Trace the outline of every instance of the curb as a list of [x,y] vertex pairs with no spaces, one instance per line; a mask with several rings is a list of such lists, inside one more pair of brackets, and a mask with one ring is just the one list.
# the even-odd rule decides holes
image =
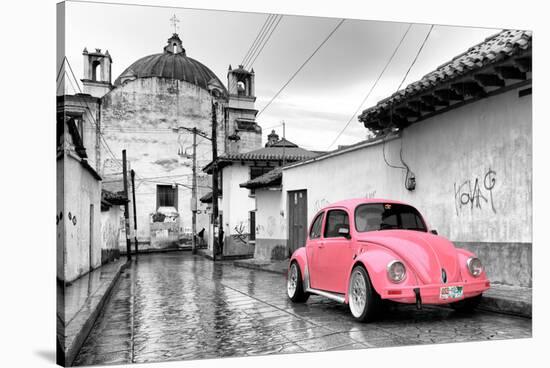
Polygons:
[[262,265],[260,265],[248,262],[238,261],[234,261],[233,263],[236,267],[252,269],[267,272],[284,275],[286,274],[286,270],[274,269],[266,268]]
[[528,318],[532,318],[532,304],[527,302],[517,300],[507,299],[490,296],[483,295],[480,305],[479,304],[478,309],[497,313],[508,314]]
[[[483,295],[481,302],[478,309],[496,313],[512,315],[529,318],[532,318],[532,304],[524,301],[509,299],[487,295]],[[285,271],[284,270],[267,268],[265,264],[257,264],[249,262],[237,261],[232,263],[237,267],[257,270],[284,275]]]
[[129,267],[130,262],[126,261],[119,269],[105,292],[96,306],[85,322],[80,330],[75,337],[72,345],[65,352],[65,366],[72,366],[74,361],[84,342],[88,336],[93,326],[107,301],[123,270]]

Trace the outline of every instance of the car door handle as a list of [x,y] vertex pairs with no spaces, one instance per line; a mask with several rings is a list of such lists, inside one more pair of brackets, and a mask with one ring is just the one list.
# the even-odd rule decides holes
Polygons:
[[318,247],[322,249],[323,248],[325,247],[325,244],[323,243],[319,243]]

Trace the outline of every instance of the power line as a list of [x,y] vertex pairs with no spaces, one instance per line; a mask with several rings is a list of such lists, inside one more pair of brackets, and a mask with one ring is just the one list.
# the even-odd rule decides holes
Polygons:
[[269,14],[266,19],[261,28],[259,32],[243,58],[240,65],[244,65],[250,60],[251,56],[257,48],[257,45],[261,43],[260,39],[261,39],[265,36],[267,28],[268,29],[269,28],[276,17],[274,14]]
[[410,71],[416,62],[418,57],[425,45],[428,39],[428,38],[432,31],[434,27],[434,25],[432,24],[416,55],[404,76],[403,79],[399,85],[397,89],[398,92],[400,90],[408,75]]
[[278,91],[271,99],[262,109],[257,115],[256,118],[260,116],[267,108],[296,76],[321,48],[332,36],[336,31],[343,23],[346,19],[341,19],[331,32],[327,36],[321,43],[296,71],[282,87]]
[[[247,70],[250,69],[269,41],[272,35],[283,17],[283,15],[278,15],[270,14],[266,20],[263,25],[251,46],[249,48],[245,56],[241,62],[242,67]],[[237,82],[234,80],[228,87],[228,91],[232,89]]]
[[248,69],[250,69],[253,65],[256,60],[263,50],[265,46],[266,46],[275,30],[282,19],[284,15],[280,15],[277,21],[274,26],[271,30],[265,41],[257,53],[249,64],[247,68]]
[[[75,97],[77,97],[81,106],[86,108],[92,120],[92,123],[96,126],[99,136],[100,140],[100,144],[102,144],[106,150],[112,157],[116,165],[123,169],[122,165],[119,160],[112,151],[102,134],[102,133],[96,120],[92,113],[91,109],[87,101],[83,101],[87,106],[83,106],[80,102],[82,100],[82,96],[77,94],[74,85],[69,77],[69,81],[75,93]],[[66,64],[68,66],[72,76],[77,86],[80,93],[83,91],[81,90],[71,65],[66,56],[64,59]],[[135,173],[138,178],[141,178],[139,174]]]
[[343,133],[348,127],[364,104],[369,97],[393,59],[403,42],[405,38],[412,26],[410,23],[405,32],[387,62],[368,92],[363,99],[344,127],[337,135],[330,145],[327,148],[328,151],[340,137]]

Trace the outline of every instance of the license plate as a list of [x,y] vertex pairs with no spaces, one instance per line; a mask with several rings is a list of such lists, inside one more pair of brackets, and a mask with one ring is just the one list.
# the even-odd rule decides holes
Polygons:
[[463,286],[447,286],[445,287],[441,287],[440,292],[440,298],[443,299],[454,299],[462,297],[463,293]]

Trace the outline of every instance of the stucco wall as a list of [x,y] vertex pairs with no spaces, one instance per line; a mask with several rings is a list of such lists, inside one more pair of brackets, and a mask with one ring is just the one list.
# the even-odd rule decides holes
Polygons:
[[280,207],[282,190],[256,189],[256,240],[254,258],[267,260],[282,259],[287,256],[286,243],[286,222]]
[[[178,156],[178,151],[185,153],[192,154],[193,135],[183,131],[179,134],[169,129],[180,126],[196,127],[210,136],[211,130],[211,97],[207,91],[197,86],[181,81],[156,78],[136,79],[114,89],[102,98],[102,124],[107,143],[118,156],[124,147],[127,151],[127,157],[136,173],[136,197],[138,236],[140,243],[150,241],[150,214],[156,211],[156,184],[165,184],[180,183],[191,186],[192,182],[192,159]],[[178,191],[178,210],[180,214],[180,232],[191,228],[190,189],[180,184]],[[211,160],[211,141],[198,137],[197,164],[199,170]],[[225,135],[222,122],[223,116],[220,106],[218,113],[218,142],[222,142]],[[223,143],[219,149],[219,154],[223,154]],[[140,249],[147,246],[141,244]]]
[[59,151],[56,163],[56,261],[56,273],[57,279],[62,280],[64,279],[64,264],[65,254],[64,250],[65,232],[65,218],[64,220],[65,213],[64,200],[65,196],[64,191],[64,162],[63,153]]
[[[490,276],[496,281],[531,286],[532,196],[532,118],[531,95],[519,98],[517,89],[458,108],[411,126],[403,131],[402,137],[385,143],[386,159],[393,165],[400,166],[399,153],[402,146],[404,159],[416,176],[416,190],[410,192],[404,188],[405,170],[391,168],[385,163],[383,154],[384,144],[378,144],[340,155],[284,170],[283,187],[285,191],[307,189],[308,203],[308,224],[318,209],[329,203],[348,198],[361,197],[392,198],[413,204],[424,214],[431,227],[437,229],[440,234],[463,246],[482,253]],[[287,216],[286,193],[282,198],[282,208]]]
[[249,196],[249,191],[239,186],[240,183],[244,183],[250,179],[250,170],[249,166],[237,163],[223,168],[223,187],[222,198],[220,208],[223,212],[224,249],[223,254],[228,256],[245,255],[253,255],[255,246],[248,241],[250,232],[249,225],[249,211],[255,210],[255,199]]
[[[64,209],[62,219],[64,223],[65,233],[64,266],[64,281],[71,282],[91,269],[101,266],[101,225],[100,202],[101,195],[100,183],[89,171],[85,170],[77,159],[70,155],[66,155],[64,159]],[[90,204],[93,204],[93,225],[90,229]],[[90,232],[92,236],[90,245]]]
[[123,217],[124,217],[123,211],[120,206],[114,205],[105,211],[101,211],[101,260],[103,264],[119,257],[119,249],[120,231]]

